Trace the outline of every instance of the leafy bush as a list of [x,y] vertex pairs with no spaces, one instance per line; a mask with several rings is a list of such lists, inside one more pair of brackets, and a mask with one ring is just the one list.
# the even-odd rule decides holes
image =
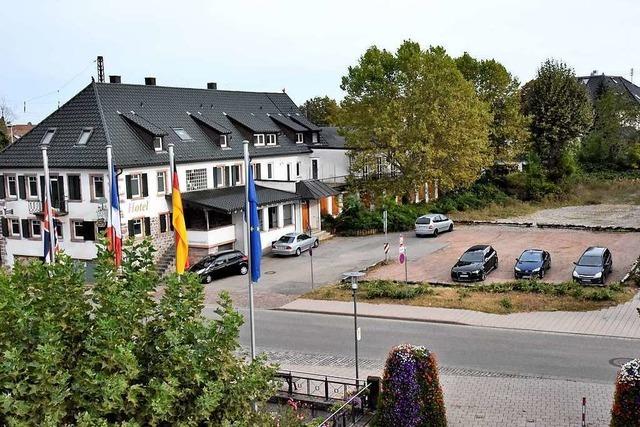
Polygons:
[[412,285],[384,280],[375,280],[368,282],[362,282],[360,285],[359,290],[365,299],[385,298],[394,299],[410,299],[425,294],[429,295],[434,293],[433,289],[427,285]]
[[509,196],[494,184],[490,183],[476,183],[469,188],[445,194],[435,201],[429,204],[430,211],[442,213],[448,213],[454,211],[464,211],[472,209],[481,209],[493,203],[498,204],[503,204],[509,200]]
[[249,364],[239,356],[238,334],[243,318],[233,308],[228,294],[221,294],[216,319],[209,321],[202,317],[203,289],[195,275],[171,276],[164,283],[164,293],[158,301],[151,296],[160,280],[154,269],[152,244],[146,241],[140,243],[128,242],[125,247],[126,258],[121,273],[117,272],[102,242],[99,247],[95,286],[85,286],[83,271],[67,256],[61,253],[54,265],[35,262],[15,265],[12,272],[0,272],[0,425],[167,425],[264,425],[272,420],[266,412],[253,412],[251,402],[265,402],[272,394],[274,369],[265,365],[261,358]]
[[640,359],[635,359],[624,364],[617,375],[613,406],[611,413],[612,417],[610,427],[640,427],[640,387]]
[[592,301],[610,301],[614,299],[616,294],[624,291],[623,287],[618,284],[613,284],[606,288],[596,288],[586,289],[581,285],[574,282],[567,282],[555,284],[543,282],[535,280],[521,280],[509,282],[479,285],[468,288],[471,292],[503,293],[514,292],[533,293],[558,296],[563,296],[567,295],[577,299]]
[[423,347],[404,344],[393,348],[387,358],[378,409],[372,425],[381,427],[392,426],[415,427],[422,426],[439,427],[447,425],[443,394],[439,382],[438,367],[434,354]]
[[540,201],[547,195],[559,192],[559,187],[548,180],[544,170],[538,158],[532,155],[527,159],[527,163],[523,172],[518,172],[507,175],[504,183],[506,192],[510,195],[524,201]]
[[504,298],[500,300],[500,304],[505,310],[510,311],[513,307],[513,305],[510,299],[508,298]]

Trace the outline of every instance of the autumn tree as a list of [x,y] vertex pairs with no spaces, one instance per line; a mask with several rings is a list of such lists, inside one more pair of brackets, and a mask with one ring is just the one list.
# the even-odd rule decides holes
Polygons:
[[525,152],[530,135],[528,128],[529,122],[526,116],[521,111],[519,82],[517,78],[510,74],[504,66],[494,59],[484,60],[479,60],[466,53],[456,59],[456,65],[466,79],[474,85],[477,95],[488,104],[493,117],[489,130],[489,143],[495,160],[506,162],[516,160]]
[[372,46],[366,51],[355,66],[349,67],[347,75],[343,77],[341,87],[347,94],[342,102],[338,121],[352,155],[352,173],[357,174],[364,170],[377,171],[378,165],[390,173],[377,175],[375,179],[360,180],[357,185],[375,194],[404,195],[415,191],[426,183],[437,181],[442,190],[471,184],[477,179],[483,169],[492,163],[488,140],[491,115],[486,104],[477,96],[472,85],[463,76],[456,66],[455,61],[439,46],[424,50],[415,42],[405,41],[395,53]]
[[327,96],[322,97],[315,97],[306,101],[299,107],[305,116],[312,122],[319,126],[331,126],[335,124],[335,120],[339,110],[338,103],[333,99]]
[[573,172],[573,149],[580,138],[585,135],[591,125],[593,115],[592,108],[586,89],[578,82],[572,69],[564,63],[554,60],[547,60],[539,68],[535,79],[527,83],[523,89],[522,98],[524,112],[531,116],[532,150],[540,159],[547,172],[548,177],[553,181],[557,182]]
[[6,122],[4,117],[0,115],[0,150],[4,149],[6,147],[11,143],[10,138]]

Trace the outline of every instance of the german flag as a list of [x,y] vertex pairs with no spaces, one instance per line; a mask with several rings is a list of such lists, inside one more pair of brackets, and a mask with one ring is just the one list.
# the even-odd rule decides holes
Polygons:
[[174,169],[172,183],[173,188],[172,195],[172,222],[175,233],[176,255],[176,272],[179,274],[183,274],[185,269],[189,267],[188,254],[188,241],[183,208],[177,172]]

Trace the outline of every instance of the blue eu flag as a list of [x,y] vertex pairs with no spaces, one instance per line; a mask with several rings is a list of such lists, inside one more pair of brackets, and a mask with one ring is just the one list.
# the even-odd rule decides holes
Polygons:
[[260,235],[260,223],[258,215],[258,203],[256,190],[251,168],[249,168],[248,194],[250,219],[250,231],[249,235],[250,241],[251,277],[253,282],[257,282],[260,277],[261,273],[260,267],[262,251]]

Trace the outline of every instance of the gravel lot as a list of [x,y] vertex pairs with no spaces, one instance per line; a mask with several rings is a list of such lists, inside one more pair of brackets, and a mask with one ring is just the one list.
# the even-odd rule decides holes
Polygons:
[[572,206],[554,209],[548,209],[539,211],[533,214],[520,217],[503,219],[498,221],[529,222],[555,224],[564,224],[594,226],[609,226],[636,227],[640,228],[640,205],[619,205],[603,204],[601,205]]
[[[488,275],[487,282],[499,282],[513,279],[513,266],[517,258],[525,248],[541,248],[550,252],[552,259],[552,266],[545,277],[545,281],[557,283],[570,280],[574,263],[588,246],[606,246],[612,251],[614,264],[612,275],[608,278],[608,282],[620,280],[628,271],[640,254],[640,233],[615,233],[575,230],[524,228],[505,226],[459,226],[451,233],[442,234],[438,237],[413,240],[406,244],[409,256],[408,271],[408,279],[414,281],[424,281],[450,283],[450,269],[462,253],[469,247],[475,244],[492,244],[498,253],[500,261],[499,268]],[[367,278],[376,278],[404,280],[404,267],[395,261],[391,264],[381,267],[368,274]],[[444,245],[441,248],[421,256],[411,256],[416,250],[411,248],[411,244],[430,244],[435,240]]]

